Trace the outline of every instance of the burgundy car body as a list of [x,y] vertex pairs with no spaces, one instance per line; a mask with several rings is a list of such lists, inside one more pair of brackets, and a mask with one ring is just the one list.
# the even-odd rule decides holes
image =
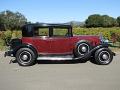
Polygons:
[[44,36],[40,37],[31,37],[33,38],[29,37],[24,37],[20,40],[22,40],[22,43],[29,44],[31,45],[36,49],[39,54],[45,54],[43,55],[52,54],[73,54],[73,49],[74,51],[75,45],[76,43],[81,40],[85,40],[89,41],[92,46],[94,47],[100,44],[100,41],[99,36],[85,36],[82,35],[80,36],[64,37],[48,37]]
[[[36,59],[37,60],[41,60],[45,59],[54,60],[82,60],[90,58],[94,58],[96,63],[102,65],[108,65],[112,60],[115,53],[111,51],[108,47],[108,44],[104,42],[105,41],[98,36],[88,35],[78,35],[80,36],[73,35],[72,31],[72,27],[71,25],[59,24],[27,24],[22,27],[22,38],[20,39],[12,39],[10,43],[9,44],[10,48],[11,49],[5,52],[5,56],[11,56],[16,57],[16,59],[19,65],[26,66],[33,65]],[[42,28],[41,30],[42,27],[45,32],[42,32]],[[66,56],[71,56],[69,57],[64,57]],[[59,33],[57,32],[60,31]],[[65,32],[64,30],[65,28]],[[62,34],[61,32],[62,30]],[[49,29],[46,29],[47,28]],[[58,57],[59,56],[61,57]]]

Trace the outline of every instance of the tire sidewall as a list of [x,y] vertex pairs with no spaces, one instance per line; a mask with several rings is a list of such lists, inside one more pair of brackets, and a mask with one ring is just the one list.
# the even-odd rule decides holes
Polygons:
[[[85,41],[84,42],[80,42],[76,44],[74,52],[75,57],[79,57],[83,56],[91,50],[91,44],[90,46],[89,42]],[[82,55],[80,51],[79,53],[79,49],[81,48],[79,48],[82,44],[83,46],[83,44],[89,47],[86,48],[88,48],[87,52],[83,54]]]
[[[111,63],[113,59],[113,56],[111,50],[108,48],[100,48],[102,49],[98,49],[95,53],[95,60],[96,64],[103,65],[107,65]],[[105,61],[101,61],[101,56],[100,58],[101,53],[105,53],[104,52],[108,53],[109,56],[107,57],[109,57],[107,61],[103,62]]]
[[[22,48],[18,50],[16,54],[16,59],[19,65],[22,66],[30,66],[34,64],[36,59],[36,55],[35,54],[31,49],[27,48]],[[20,59],[20,55],[24,52],[25,52],[29,53],[30,57],[31,58],[27,61],[29,62],[25,62]]]

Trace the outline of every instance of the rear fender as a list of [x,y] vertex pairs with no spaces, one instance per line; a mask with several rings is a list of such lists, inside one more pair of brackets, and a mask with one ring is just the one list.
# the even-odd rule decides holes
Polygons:
[[24,44],[24,43],[20,45],[15,48],[14,47],[13,54],[15,56],[17,51],[21,48],[28,48],[31,49],[35,54],[37,58],[38,55],[37,50],[34,48],[35,47],[30,44]]

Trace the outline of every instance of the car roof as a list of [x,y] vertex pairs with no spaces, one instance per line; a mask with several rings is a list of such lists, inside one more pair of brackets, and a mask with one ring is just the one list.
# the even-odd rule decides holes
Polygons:
[[47,28],[51,27],[62,28],[71,28],[72,26],[68,24],[55,24],[43,23],[34,23],[30,24],[27,24],[21,27],[27,27],[31,26],[37,28],[41,27],[45,28],[49,27]]

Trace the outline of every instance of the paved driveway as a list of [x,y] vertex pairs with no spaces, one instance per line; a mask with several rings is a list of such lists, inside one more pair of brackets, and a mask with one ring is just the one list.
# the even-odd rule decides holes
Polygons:
[[45,62],[38,62],[40,63],[30,67],[22,67],[17,64],[18,63],[13,63],[9,64],[9,63],[11,59],[10,57],[4,58],[3,55],[4,52],[0,52],[0,90],[120,90],[120,53],[117,54],[113,61],[110,65],[104,66],[96,65],[88,61],[89,62],[83,63],[79,63],[61,62],[51,62],[53,61]]

